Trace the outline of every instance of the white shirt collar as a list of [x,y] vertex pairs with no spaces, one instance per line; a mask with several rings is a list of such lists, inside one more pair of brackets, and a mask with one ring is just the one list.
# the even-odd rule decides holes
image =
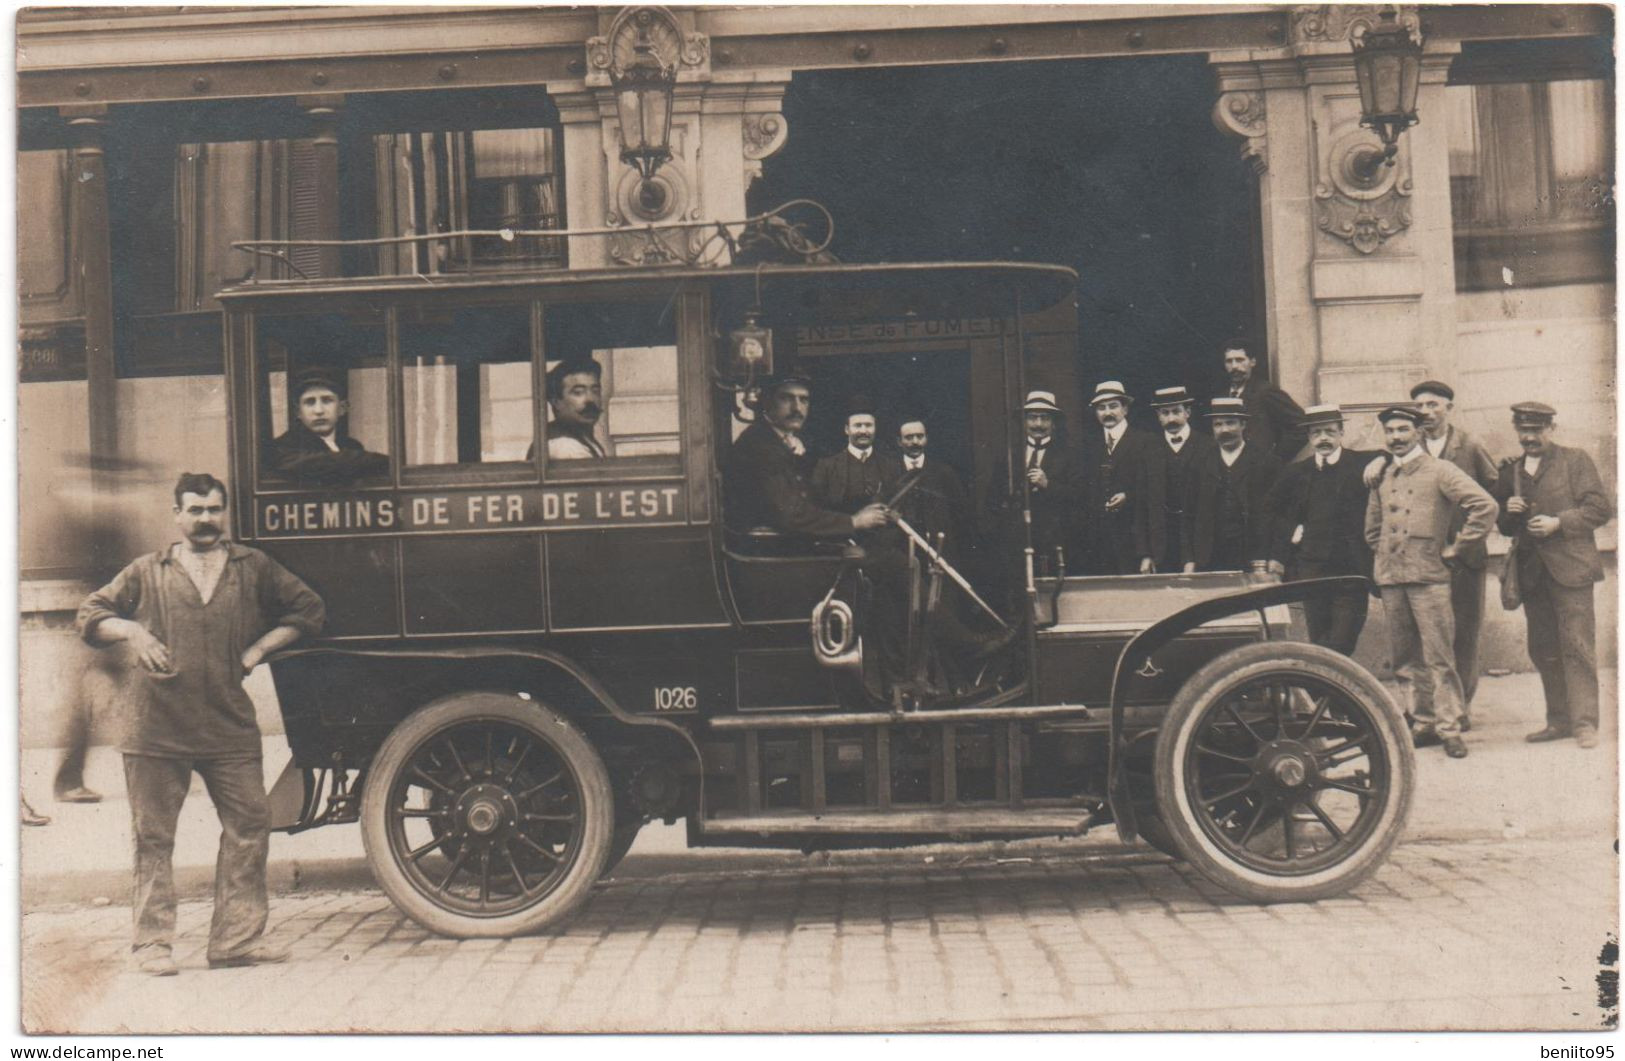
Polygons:
[[1177,453],[1190,438],[1190,430],[1188,425],[1180,429],[1178,433],[1172,434],[1164,433],[1165,442]]
[[1449,440],[1449,428],[1437,439],[1424,435],[1423,444],[1428,453],[1436,457],[1442,456],[1442,452]]
[[1221,458],[1227,466],[1233,466],[1245,450],[1245,441],[1233,450],[1227,450],[1221,446],[1219,450]]
[[849,444],[847,451],[853,458],[861,462],[866,462],[872,455],[873,451],[872,447],[867,450],[861,450]]
[[333,452],[340,452],[340,447],[336,439],[336,430],[326,435],[320,435],[318,436],[329,450]]
[[914,470],[923,467],[925,462],[925,455],[911,456],[904,454],[904,464],[906,470]]
[[1120,443],[1128,428],[1128,424],[1126,419],[1119,422],[1115,427],[1104,429],[1106,436],[1110,438],[1114,443]]
[[1526,473],[1532,476],[1537,474],[1541,464],[1542,457],[1538,456],[1529,456],[1527,455],[1523,457],[1523,466]]
[[1340,446],[1328,457],[1322,458],[1318,453],[1315,455],[1317,463],[1317,467],[1324,466],[1337,466],[1344,449]]
[[1424,454],[1424,448],[1420,445],[1415,447],[1403,456],[1394,458],[1398,464],[1402,466],[1407,465]]

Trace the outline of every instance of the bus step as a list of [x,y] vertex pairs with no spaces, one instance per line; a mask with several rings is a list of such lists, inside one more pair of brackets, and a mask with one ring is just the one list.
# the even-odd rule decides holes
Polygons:
[[711,835],[826,834],[927,835],[949,838],[1018,834],[1032,836],[1083,835],[1094,818],[1087,809],[1078,807],[1013,809],[998,807],[979,808],[866,811],[858,810],[816,814],[797,813],[765,814],[707,819],[701,823],[701,832]]

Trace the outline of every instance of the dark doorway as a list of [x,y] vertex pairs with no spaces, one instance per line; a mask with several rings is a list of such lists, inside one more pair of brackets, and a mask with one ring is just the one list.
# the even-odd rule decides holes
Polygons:
[[1149,415],[1144,398],[1155,388],[1182,382],[1203,398],[1217,386],[1218,346],[1231,334],[1256,330],[1252,182],[1233,142],[1212,127],[1213,75],[1199,55],[796,73],[784,100],[790,138],[751,191],[753,210],[805,195],[827,204],[837,221],[833,251],[845,261],[1010,259],[1068,264],[1080,272],[1080,376],[1084,381],[1118,378],[1140,399],[1138,415]]

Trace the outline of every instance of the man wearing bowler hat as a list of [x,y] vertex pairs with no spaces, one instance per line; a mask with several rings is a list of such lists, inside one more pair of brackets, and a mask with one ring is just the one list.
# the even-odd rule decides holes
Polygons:
[[[1040,572],[1052,570],[1057,546],[1070,552],[1075,540],[1083,488],[1083,478],[1076,456],[1062,444],[1061,424],[1065,416],[1056,402],[1054,393],[1046,390],[1029,391],[1022,408],[1024,435],[1017,478],[1012,485],[1013,509],[1019,513],[1024,490],[1029,501],[1032,516],[1031,535],[1036,567]],[[1019,559],[1020,547],[1013,552]],[[1077,570],[1074,559],[1068,562]]]
[[[1483,540],[1497,516],[1497,506],[1491,495],[1453,464],[1433,457],[1421,444],[1421,414],[1414,405],[1394,405],[1379,413],[1387,449],[1393,460],[1368,499],[1364,537],[1374,552],[1374,577],[1382,597],[1396,676],[1409,691],[1414,743],[1418,748],[1442,742],[1449,758],[1464,758],[1469,752],[1459,733],[1463,694],[1453,655],[1454,617],[1450,602],[1450,564],[1464,544]],[[1457,508],[1466,510],[1466,518],[1453,543],[1447,536]]]
[[882,464],[875,453],[876,421],[874,408],[867,396],[857,395],[848,401],[846,420],[843,429],[847,444],[845,448],[818,461],[811,476],[815,495],[825,507],[844,512],[855,512],[879,499],[884,479]]
[[364,477],[387,474],[388,457],[367,451],[361,443],[347,434],[345,422],[349,411],[342,371],[312,367],[294,378],[295,420],[288,430],[268,445],[265,468],[270,475],[285,477],[300,486],[338,486]]
[[[1276,518],[1270,569],[1295,581],[1348,575],[1370,578],[1373,565],[1364,532],[1369,491],[1362,478],[1363,469],[1376,454],[1343,448],[1344,416],[1337,405],[1319,405],[1308,408],[1303,419],[1312,454],[1285,467],[1278,479],[1271,504]],[[1369,595],[1364,588],[1332,597],[1317,597],[1304,602],[1310,641],[1352,656],[1367,616]]]
[[1187,485],[1194,476],[1196,466],[1214,447],[1211,435],[1196,431],[1191,424],[1194,402],[1184,386],[1157,389],[1150,404],[1155,409],[1161,429],[1160,445],[1155,450],[1160,458],[1163,499],[1161,517],[1163,528],[1163,546],[1155,561],[1157,571],[1178,572],[1182,565],[1184,502]]
[[1512,405],[1513,422],[1523,454],[1501,465],[1494,495],[1504,504],[1499,529],[1514,540],[1516,577],[1526,619],[1529,654],[1541,677],[1546,703],[1546,726],[1526,738],[1534,744],[1573,736],[1582,749],[1596,746],[1599,715],[1593,584],[1604,579],[1593,531],[1613,517],[1613,508],[1591,458],[1582,450],[1558,445],[1552,440],[1556,410],[1538,401]]
[[1182,561],[1184,571],[1267,571],[1271,548],[1270,536],[1273,525],[1270,506],[1271,492],[1280,469],[1280,460],[1274,453],[1245,439],[1245,429],[1249,414],[1240,398],[1214,397],[1207,414],[1216,446],[1195,464],[1183,504]]
[[1129,426],[1128,413],[1132,400],[1119,381],[1099,383],[1090,402],[1100,428],[1085,432],[1086,503],[1088,516],[1101,531],[1091,536],[1094,554],[1092,568],[1098,574],[1151,573],[1164,547],[1162,516],[1164,481],[1155,437]]

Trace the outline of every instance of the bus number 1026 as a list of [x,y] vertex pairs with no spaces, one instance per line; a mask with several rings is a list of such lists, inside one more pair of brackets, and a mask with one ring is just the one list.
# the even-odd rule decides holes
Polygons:
[[697,709],[697,691],[695,687],[671,686],[673,687],[656,687],[654,691],[654,707],[657,712],[693,711]]

